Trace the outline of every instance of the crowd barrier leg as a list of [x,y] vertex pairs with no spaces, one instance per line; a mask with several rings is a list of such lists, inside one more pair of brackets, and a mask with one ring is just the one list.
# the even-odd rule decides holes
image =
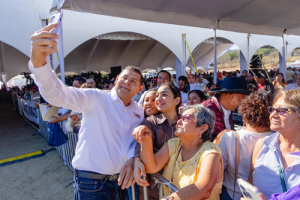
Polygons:
[[135,184],[131,186],[132,200],[136,200],[135,189]]
[[[143,194],[144,200],[148,200],[148,195],[147,186],[143,186]],[[144,180],[146,180],[146,177],[143,177]]]
[[159,199],[162,199],[164,197],[163,192],[163,185],[159,183]]

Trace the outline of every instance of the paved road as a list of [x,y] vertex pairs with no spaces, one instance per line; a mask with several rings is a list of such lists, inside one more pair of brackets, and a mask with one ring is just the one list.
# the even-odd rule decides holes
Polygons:
[[[72,185],[66,188],[64,186],[71,181],[65,183],[61,183],[59,181],[72,177],[72,172],[64,163],[56,151],[51,151],[42,157],[33,159],[10,165],[0,167],[0,200],[36,200],[54,200],[73,199],[73,190]],[[5,105],[0,105],[0,160],[40,150],[45,150],[50,149],[45,139],[41,136],[31,136],[37,131],[27,124],[23,118],[17,112],[12,110],[12,105],[7,104]]]

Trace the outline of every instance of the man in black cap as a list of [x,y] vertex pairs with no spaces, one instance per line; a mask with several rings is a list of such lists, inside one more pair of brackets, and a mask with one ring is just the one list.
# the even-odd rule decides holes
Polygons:
[[222,85],[221,89],[218,88],[210,90],[212,92],[218,92],[220,93],[205,102],[201,103],[206,107],[210,109],[215,113],[216,119],[214,130],[212,136],[212,142],[220,132],[226,129],[234,130],[234,125],[232,117],[232,112],[240,105],[242,101],[245,97],[245,95],[250,95],[251,91],[247,89],[247,81],[244,79],[236,77],[229,77],[224,79]]

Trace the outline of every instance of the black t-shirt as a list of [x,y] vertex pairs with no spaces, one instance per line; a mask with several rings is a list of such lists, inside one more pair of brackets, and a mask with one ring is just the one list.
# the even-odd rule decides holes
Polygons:
[[257,86],[257,84],[255,80],[253,79],[252,81],[248,81],[248,89],[255,89]]

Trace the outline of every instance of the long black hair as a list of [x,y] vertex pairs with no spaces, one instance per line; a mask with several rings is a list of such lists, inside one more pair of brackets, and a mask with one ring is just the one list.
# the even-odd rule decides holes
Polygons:
[[206,98],[203,92],[197,89],[193,90],[192,90],[188,93],[188,97],[191,93],[196,93],[199,97],[201,100],[201,101],[206,100]]

